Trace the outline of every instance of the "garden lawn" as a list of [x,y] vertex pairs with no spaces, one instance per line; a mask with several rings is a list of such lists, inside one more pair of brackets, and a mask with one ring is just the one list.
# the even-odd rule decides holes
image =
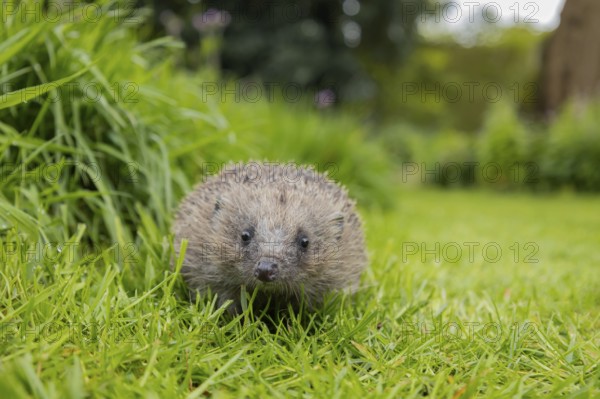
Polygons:
[[364,276],[361,292],[341,305],[334,301],[314,317],[284,319],[275,326],[257,319],[249,310],[233,320],[208,302],[187,303],[180,275],[169,272],[170,240],[147,221],[146,235],[136,247],[116,244],[103,250],[83,250],[83,242],[96,240],[86,235],[83,225],[75,235],[63,237],[73,253],[35,250],[35,243],[9,229],[2,234],[3,257],[0,278],[0,398],[170,397],[312,397],[323,398],[372,397],[570,397],[592,398],[600,396],[600,208],[598,198],[568,195],[540,196],[484,192],[415,190],[397,193],[397,208],[387,211],[363,210],[372,265]]

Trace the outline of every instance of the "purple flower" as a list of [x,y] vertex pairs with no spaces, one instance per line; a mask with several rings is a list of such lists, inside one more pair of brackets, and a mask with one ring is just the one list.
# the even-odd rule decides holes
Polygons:
[[192,26],[199,31],[211,31],[225,28],[231,21],[231,16],[229,12],[215,9],[211,8],[201,14],[197,14],[193,16],[192,21]]
[[314,101],[317,108],[325,108],[330,106],[335,103],[336,99],[335,93],[330,89],[325,89],[317,92],[315,95]]

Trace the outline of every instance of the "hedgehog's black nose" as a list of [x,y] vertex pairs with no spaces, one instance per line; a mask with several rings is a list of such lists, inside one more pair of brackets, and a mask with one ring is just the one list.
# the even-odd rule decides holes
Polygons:
[[272,282],[276,278],[278,271],[278,265],[272,261],[264,260],[260,260],[257,265],[254,272],[255,277],[264,282]]

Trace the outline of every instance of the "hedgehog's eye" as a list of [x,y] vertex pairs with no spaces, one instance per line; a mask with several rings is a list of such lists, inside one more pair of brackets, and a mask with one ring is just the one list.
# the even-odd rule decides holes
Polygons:
[[244,230],[241,234],[241,238],[244,243],[248,243],[252,238],[254,233],[253,229],[246,229],[248,230]]
[[306,249],[309,245],[309,240],[307,236],[303,234],[300,234],[298,237],[297,241],[299,246],[304,249]]

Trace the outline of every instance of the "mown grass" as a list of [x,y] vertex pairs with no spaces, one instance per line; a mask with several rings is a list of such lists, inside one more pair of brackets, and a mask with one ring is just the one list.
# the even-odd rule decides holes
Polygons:
[[[501,196],[480,192],[407,191],[399,194],[397,211],[364,212],[372,263],[358,295],[344,304],[333,303],[315,316],[286,318],[275,326],[255,318],[249,310],[234,320],[208,302],[192,304],[185,301],[179,275],[168,271],[169,245],[137,248],[143,256],[126,266],[144,270],[140,277],[128,282],[122,268],[128,263],[109,250],[99,254],[92,265],[78,247],[70,261],[64,251],[53,261],[49,255],[36,259],[30,246],[28,262],[24,253],[7,255],[0,292],[2,316],[0,396],[8,398],[35,397],[243,397],[447,397],[595,397],[600,394],[598,362],[600,287],[599,260],[600,222],[596,199],[572,196],[539,198],[522,195]],[[532,242],[537,251],[530,259],[522,248],[516,260],[510,248],[516,241],[521,247]],[[454,243],[466,250],[460,258],[442,248]],[[503,249],[501,256],[479,250],[491,242]],[[472,259],[463,243],[478,243]],[[21,243],[19,235],[9,234],[2,242]],[[424,245],[429,253],[415,253],[413,244]],[[65,237],[75,243],[78,237]]]

